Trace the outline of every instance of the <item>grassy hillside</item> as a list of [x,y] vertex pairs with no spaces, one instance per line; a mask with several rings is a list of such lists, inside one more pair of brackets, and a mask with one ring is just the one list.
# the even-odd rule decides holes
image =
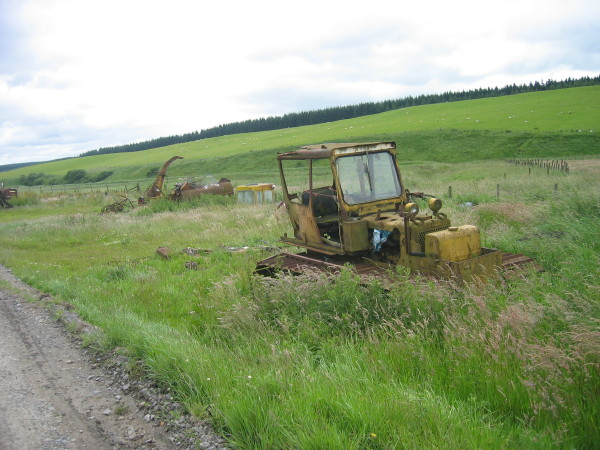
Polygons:
[[[520,156],[551,157],[565,157],[581,154],[600,154],[598,127],[600,120],[600,86],[592,86],[460,102],[413,107],[370,116],[324,124],[257,133],[241,134],[209,139],[138,152],[102,155],[58,161],[15,170],[4,173],[2,179],[15,185],[20,175],[35,172],[64,176],[69,170],[83,169],[93,173],[108,170],[116,172],[108,181],[143,180],[149,168],[158,166],[175,154],[183,156],[186,160],[175,162],[169,171],[170,175],[203,175],[208,173],[235,178],[235,172],[247,173],[247,163],[260,170],[259,160],[270,166],[273,152],[312,143],[349,140],[356,141],[388,139],[397,141],[406,161],[459,161]],[[214,160],[235,155],[246,155],[242,163],[234,159]]]

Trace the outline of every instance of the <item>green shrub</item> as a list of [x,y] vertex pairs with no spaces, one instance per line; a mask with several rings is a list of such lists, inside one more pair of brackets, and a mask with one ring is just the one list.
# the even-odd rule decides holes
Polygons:
[[75,184],[80,183],[85,181],[87,177],[87,170],[77,169],[76,170],[72,170],[68,171],[64,177],[64,182],[68,184]]

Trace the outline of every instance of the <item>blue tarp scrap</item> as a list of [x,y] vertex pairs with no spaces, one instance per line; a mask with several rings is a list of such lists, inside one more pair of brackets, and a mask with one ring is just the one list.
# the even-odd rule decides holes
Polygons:
[[388,238],[391,233],[390,231],[375,229],[374,228],[372,242],[374,252],[379,252],[381,249],[382,244],[387,241]]

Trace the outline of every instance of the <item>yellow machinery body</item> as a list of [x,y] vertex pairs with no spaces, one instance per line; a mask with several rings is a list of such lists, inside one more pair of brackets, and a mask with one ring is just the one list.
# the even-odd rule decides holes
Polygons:
[[[258,268],[290,269],[307,266],[328,267],[341,266],[347,262],[389,268],[397,265],[404,266],[415,272],[448,279],[466,280],[493,277],[503,265],[503,253],[497,250],[482,247],[479,229],[473,225],[453,226],[447,216],[440,212],[441,201],[426,194],[409,192],[403,185],[396,157],[396,146],[394,142],[377,142],[350,144],[322,144],[302,147],[296,151],[279,154],[278,158],[284,202],[293,228],[293,236],[283,235],[282,241],[305,249],[305,254],[280,254],[259,262]],[[294,170],[303,161],[308,165],[308,189],[297,193],[289,193],[284,172],[285,161],[294,161]],[[324,164],[318,165],[320,159],[331,168],[332,180],[325,186],[313,186],[315,166],[322,172]],[[425,214],[420,213],[416,201],[425,201],[430,210]],[[533,261],[524,256],[523,261]]]

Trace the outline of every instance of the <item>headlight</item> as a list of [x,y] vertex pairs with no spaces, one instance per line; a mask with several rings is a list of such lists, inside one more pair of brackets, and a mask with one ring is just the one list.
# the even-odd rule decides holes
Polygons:
[[428,205],[430,209],[434,212],[438,212],[441,208],[442,206],[442,202],[440,199],[434,198],[433,197],[428,200]]
[[411,215],[417,215],[419,211],[419,206],[415,203],[410,202],[412,203],[407,203],[404,208],[405,212],[409,213]]

